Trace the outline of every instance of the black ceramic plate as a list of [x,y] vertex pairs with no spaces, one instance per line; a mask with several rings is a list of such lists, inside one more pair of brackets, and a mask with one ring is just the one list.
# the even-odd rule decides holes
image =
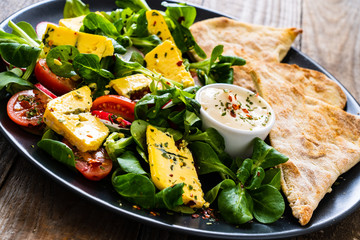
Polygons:
[[[2,132],[18,151],[29,160],[50,176],[84,197],[94,202],[122,215],[147,224],[151,224],[160,227],[185,233],[217,238],[240,239],[279,238],[295,236],[304,234],[319,230],[336,223],[357,209],[360,205],[360,163],[344,175],[339,185],[334,186],[331,194],[327,194],[316,210],[310,223],[305,227],[301,227],[292,215],[288,206],[283,217],[275,223],[266,225],[255,222],[243,225],[238,228],[223,221],[219,221],[209,225],[209,221],[201,218],[194,219],[188,216],[162,214],[154,218],[148,211],[134,210],[131,204],[124,201],[119,205],[120,196],[113,191],[110,182],[105,181],[97,183],[88,181],[79,174],[69,171],[66,167],[52,159],[42,151],[32,147],[39,139],[33,135],[26,133],[8,118],[6,112],[6,101],[1,100],[0,107],[0,127]],[[45,21],[57,22],[61,18],[65,0],[61,1],[52,0],[31,6],[16,13],[3,22],[0,27],[9,32],[7,25],[8,20],[11,19],[15,22],[22,21],[30,22],[34,27],[38,22]],[[297,64],[302,67],[314,69],[322,72],[332,79],[337,82],[327,71],[296,49],[292,48],[284,60],[285,63]],[[91,0],[86,2],[90,4],[91,10],[103,10],[108,11],[115,8],[114,0]],[[346,110],[354,115],[360,112],[360,106],[347,90],[342,87],[348,98]],[[198,20],[221,16],[221,14],[198,7]],[[159,1],[153,1],[149,0],[150,6],[155,9],[162,9]]]

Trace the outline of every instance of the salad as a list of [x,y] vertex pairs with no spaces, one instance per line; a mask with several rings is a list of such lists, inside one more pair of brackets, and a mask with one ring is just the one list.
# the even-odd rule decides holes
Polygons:
[[[262,223],[271,223],[282,217],[286,204],[280,192],[280,170],[274,167],[289,159],[257,137],[253,142],[253,153],[251,158],[232,157],[226,153],[224,139],[216,129],[211,128],[203,129],[200,114],[200,105],[195,99],[195,95],[200,86],[215,83],[233,83],[233,66],[241,66],[247,62],[239,57],[222,55],[223,49],[221,45],[214,48],[209,58],[197,44],[189,29],[196,17],[196,8],[187,5],[162,2],[165,11],[151,9],[143,0],[115,0],[118,9],[111,12],[91,12],[89,6],[78,0],[67,0],[64,9],[64,18],[57,23],[40,22],[35,30],[29,23],[8,21],[13,33],[0,32],[0,54],[7,67],[5,71],[0,73],[0,95],[8,99],[7,109],[8,117],[25,130],[43,137],[37,144],[38,151],[45,151],[55,159],[78,171],[90,181],[103,181],[110,180],[119,197],[125,199],[135,205],[148,210],[164,209],[182,213],[193,214],[204,209],[217,208],[224,220],[233,224],[242,224],[255,219]],[[205,60],[199,62],[191,62],[193,53]]]

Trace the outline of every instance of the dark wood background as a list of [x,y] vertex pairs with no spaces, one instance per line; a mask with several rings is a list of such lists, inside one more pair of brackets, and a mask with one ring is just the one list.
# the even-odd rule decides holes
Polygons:
[[[0,239],[132,239],[145,240],[165,239],[178,240],[207,239],[199,237],[170,232],[135,222],[99,207],[71,192],[45,175],[17,153],[0,133]],[[319,63],[344,84],[344,85],[359,102],[360,98],[360,81],[356,81],[360,75],[360,1],[355,0],[221,0],[187,0],[186,2],[204,6],[235,17],[242,21],[279,27],[300,27],[305,31],[296,41],[294,45]],[[360,208],[338,224],[314,233],[291,239],[336,239],[349,240],[360,239]],[[16,11],[40,0],[0,0],[0,22]]]

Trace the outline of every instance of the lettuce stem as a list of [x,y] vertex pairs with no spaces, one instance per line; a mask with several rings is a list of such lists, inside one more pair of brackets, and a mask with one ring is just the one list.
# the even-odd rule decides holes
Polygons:
[[19,27],[13,22],[10,19],[8,25],[11,28],[17,33],[32,47],[38,47],[39,49],[40,45],[41,44],[39,44],[35,41],[29,36]]

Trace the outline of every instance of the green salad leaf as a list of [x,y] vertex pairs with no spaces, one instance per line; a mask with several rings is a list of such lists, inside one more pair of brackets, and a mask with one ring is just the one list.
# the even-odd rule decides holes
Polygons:
[[21,38],[25,40],[27,45],[31,46],[32,47],[39,47],[40,45],[39,40],[38,42],[37,36],[33,36],[35,31],[30,24],[26,24],[23,22],[16,24],[10,20],[8,24],[11,29],[12,27],[12,34]]
[[31,89],[33,88],[33,84],[28,81],[23,79],[19,77],[15,74],[12,72],[8,71],[6,72],[1,72],[0,75],[0,90],[6,89],[5,90],[8,92],[12,94],[14,94],[18,92],[24,90]]
[[87,80],[95,80],[100,78],[113,79],[115,78],[113,74],[109,71],[105,69],[102,69],[101,66],[100,61],[98,56],[94,54],[78,54],[74,59],[73,64],[74,70],[75,68],[76,73]]
[[171,16],[175,19],[183,26],[187,28],[188,28],[194,23],[196,16],[196,9],[193,7],[183,3],[175,3],[161,2],[162,6],[166,7],[166,15]]
[[164,208],[172,210],[179,206],[183,204],[182,195],[184,193],[183,189],[184,185],[184,183],[181,183],[177,184],[173,185],[175,186],[168,187],[155,194],[155,207],[158,208]]
[[115,2],[118,7],[123,9],[128,8],[132,9],[134,11],[138,11],[142,9],[148,10],[152,10],[151,9],[148,5],[145,0],[116,0]]
[[25,44],[11,43],[1,43],[0,46],[0,53],[3,58],[8,62],[18,67],[27,67],[32,64],[34,60],[34,56],[38,56],[41,50],[40,48],[30,46]]
[[129,173],[122,175],[118,175],[120,170],[118,169],[112,174],[112,184],[117,193],[123,197],[131,202],[140,206],[146,209],[150,209],[154,207],[155,203],[155,187],[151,180],[147,177],[141,174]]
[[268,185],[262,185],[261,187],[250,192],[254,204],[254,208],[253,212],[254,216],[259,222],[264,223],[271,223],[277,220],[283,215],[285,207],[285,203],[283,198],[280,192],[274,186]]
[[132,173],[145,175],[149,174],[147,172],[143,170],[139,161],[135,155],[130,151],[126,151],[126,152],[121,155],[121,156],[117,158],[117,162],[118,162],[120,167],[124,172],[128,173]]
[[211,147],[209,144],[203,142],[197,141],[190,144],[189,143],[189,147],[193,155],[196,162],[198,173],[199,175],[206,174],[214,172],[219,172],[225,174],[229,176],[234,180],[236,179],[236,175],[227,167],[220,161],[215,152]]
[[274,148],[268,145],[263,141],[259,138],[255,138],[253,142],[254,144],[252,157],[254,165],[254,167],[261,167],[265,169],[277,166],[279,164],[286,162],[288,159],[288,157],[284,155],[279,152]]
[[251,158],[250,160],[249,158],[244,160],[239,168],[236,173],[237,175],[238,180],[244,185],[250,177],[251,175],[253,163]]
[[65,144],[59,141],[51,139],[41,139],[37,144],[37,146],[46,152],[55,159],[64,164],[74,169],[75,169],[75,159],[73,151]]
[[46,57],[46,62],[51,71],[58,76],[68,78],[72,77],[76,75],[76,73],[73,66],[73,62],[76,56],[80,54],[79,50],[76,48],[72,46],[68,45],[62,45],[54,48],[50,50]]
[[0,30],[0,44],[5,43],[13,43],[24,44],[28,44],[28,42],[24,39],[23,38],[18,36],[18,35],[13,34],[4,32],[3,30]]
[[117,39],[120,35],[117,29],[113,23],[112,23],[102,15],[92,12],[88,14],[87,14],[83,21],[83,27],[87,30],[84,32],[100,35],[104,35],[111,38]]
[[225,149],[225,143],[224,139],[221,135],[216,129],[212,128],[208,128],[203,132],[199,130],[195,133],[190,135],[185,139],[189,142],[198,141],[202,141],[208,143],[216,152],[218,154],[222,153]]
[[132,124],[130,128],[131,134],[137,144],[143,151],[147,151],[146,136],[146,129],[148,125],[151,125],[147,122],[139,119],[140,120],[135,120]]
[[222,190],[218,198],[218,206],[219,210],[222,214],[222,217],[228,222],[234,224],[243,224],[253,219],[253,203],[252,199],[247,191],[239,184],[238,185]]
[[[41,40],[39,39],[37,34],[35,30],[32,26],[32,25],[24,21],[21,21],[16,24],[16,25],[30,38],[36,42],[36,43],[41,44]],[[12,34],[16,35],[22,38],[23,36],[24,38],[24,34],[21,34],[18,30],[14,30],[13,28]]]
[[222,181],[206,193],[204,197],[206,201],[210,203],[210,204],[214,202],[215,201],[217,196],[221,189],[225,189],[233,187],[236,185],[234,181],[230,179],[225,179]]
[[89,5],[84,3],[80,0],[66,0],[66,1],[63,12],[63,17],[66,18],[72,18],[81,16],[90,13],[89,6]]
[[273,186],[278,190],[280,191],[281,187],[281,172],[279,168],[272,168],[274,169],[270,169],[265,172],[265,176],[263,180],[262,184],[267,184]]
[[192,34],[189,29],[189,27],[192,23],[196,17],[196,10],[194,7],[183,4],[179,4],[163,2],[162,5],[167,8],[165,12],[166,16],[171,22],[171,24],[168,24],[177,47],[181,50],[182,53],[188,52],[194,50],[198,56],[202,58],[207,58],[205,53],[196,42]]
[[246,62],[243,58],[234,56],[222,56],[223,50],[223,45],[217,45],[213,50],[210,58],[199,62],[195,62],[190,64],[190,70],[195,70],[198,76],[200,81],[205,85],[216,83],[224,83],[233,84],[233,70],[232,66],[241,66],[246,64]]
[[121,133],[117,132],[112,132],[107,138],[104,144],[106,150],[112,160],[115,161],[117,160],[117,157],[119,157],[125,152],[128,150],[128,146],[130,146],[133,142],[134,141],[132,136],[128,137],[125,137],[125,135]]
[[[223,180],[206,193],[205,198],[208,202],[212,203],[217,199],[219,209],[222,215],[227,222],[235,224],[242,224],[252,220],[254,216],[260,223],[270,223],[275,221],[280,218],[285,209],[284,200],[280,192],[280,170],[272,168],[267,170],[263,167],[276,166],[273,164],[283,163],[288,158],[276,152],[261,139],[254,139],[254,153],[252,157],[243,160],[236,158],[231,165],[231,170],[219,160],[219,155],[213,150],[217,148],[211,146],[207,141],[216,142],[215,140],[207,139],[206,134],[199,131],[189,137],[192,141],[189,146],[197,166],[198,175],[218,172]],[[238,167],[235,174],[232,169]],[[214,136],[221,137],[216,134]]]
[[263,168],[261,167],[256,167],[253,171],[255,172],[252,175],[251,179],[249,179],[249,182],[247,186],[246,185],[246,189],[252,190],[257,189],[260,187],[265,176],[265,172]]

